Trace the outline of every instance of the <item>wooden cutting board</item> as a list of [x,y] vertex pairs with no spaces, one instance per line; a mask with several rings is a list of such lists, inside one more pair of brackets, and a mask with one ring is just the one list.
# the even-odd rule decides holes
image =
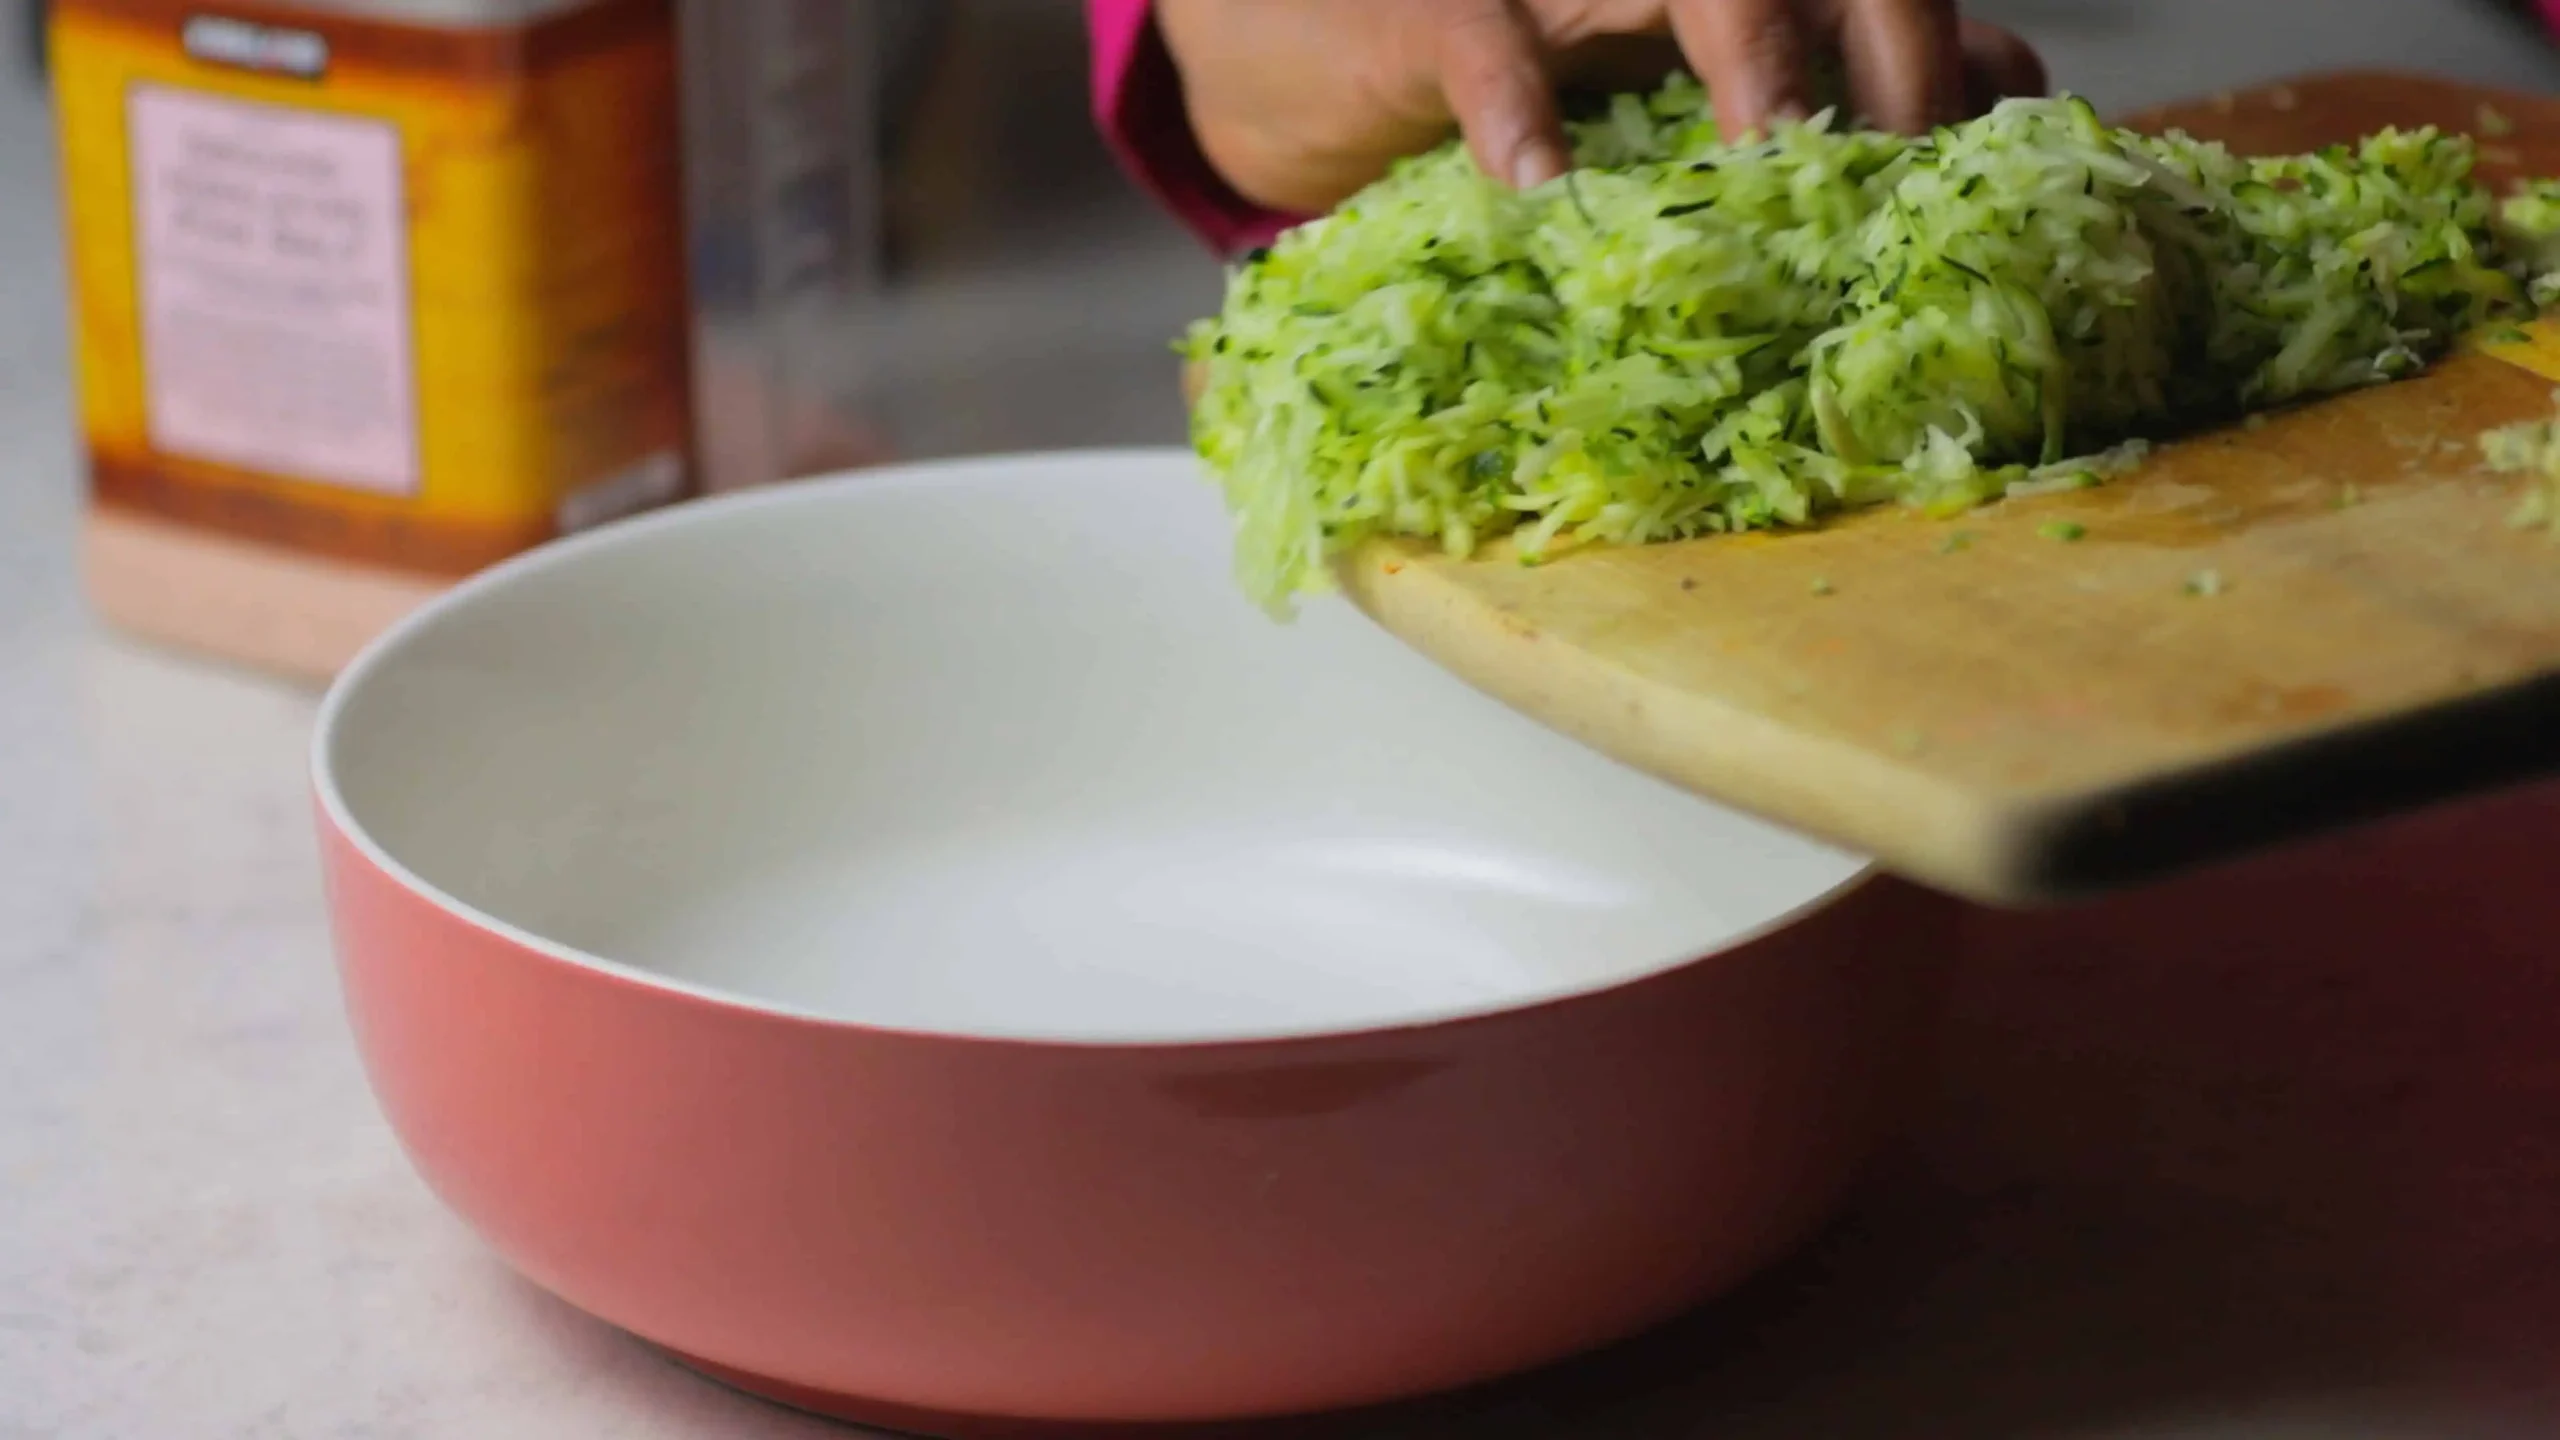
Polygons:
[[[1613,756],[1705,795],[1844,844],[1920,881],[1994,904],[2078,897],[2319,830],[2560,769],[2560,540],[2508,527],[2520,482],[2480,471],[2476,438],[2485,428],[2553,413],[2560,329],[2537,327],[2533,344],[2458,355],[2425,376],[2163,448],[2141,471],[2092,491],[2006,503],[1946,522],[1891,509],[1852,516],[1817,531],[1586,551],[1529,569],[1496,550],[1462,562],[1410,542],[1376,543],[1342,562],[1347,593],[1383,626],[1498,699]],[[2395,124],[2483,133],[2487,178],[2560,173],[2560,103],[2387,73],[2303,79],[2136,117],[2256,151],[2305,150]],[[2056,520],[2085,527],[2076,544],[2041,533]]]

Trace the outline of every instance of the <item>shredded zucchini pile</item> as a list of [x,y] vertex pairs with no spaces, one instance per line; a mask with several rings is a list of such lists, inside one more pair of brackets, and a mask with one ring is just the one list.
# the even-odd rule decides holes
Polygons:
[[1946,513],[2007,494],[2093,483],[2154,435],[2417,371],[2469,326],[2529,313],[2560,260],[2560,188],[2542,187],[2502,204],[2472,178],[2471,141],[2422,129],[2304,156],[2244,160],[2213,144],[2112,130],[2078,99],[2010,100],[1983,118],[1916,139],[1832,127],[1827,116],[1742,146],[1719,140],[1696,82],[1682,79],[1574,126],[1578,169],[1526,195],[1486,181],[1456,145],[1406,162],[1333,214],[1295,229],[1233,272],[1222,314],[1195,326],[1181,348],[1206,369],[1193,435],[1235,513],[1239,581],[1274,613],[1327,582],[1330,557],[1376,533],[1436,538],[1454,554],[1506,533],[1528,561],[1589,541],[1632,543],[1805,522],[1837,508],[1898,501]]

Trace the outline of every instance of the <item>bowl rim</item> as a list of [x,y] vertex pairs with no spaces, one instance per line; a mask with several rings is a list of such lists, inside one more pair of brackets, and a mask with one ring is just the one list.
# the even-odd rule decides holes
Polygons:
[[[1521,1000],[1457,1004],[1418,1010],[1409,1017],[1339,1027],[1191,1038],[1129,1038],[981,1033],[861,1020],[669,976],[550,939],[464,901],[421,876],[387,851],[355,818],[337,780],[331,754],[351,699],[409,643],[449,615],[526,576],[573,563],[593,552],[639,543],[662,530],[699,523],[706,517],[818,502],[850,492],[920,489],[959,471],[1000,471],[1067,461],[1159,464],[1169,460],[1197,462],[1186,448],[1119,446],[1012,452],[928,459],[839,472],[679,502],[548,542],[472,574],[419,605],[366,644],[332,681],[319,703],[309,744],[310,783],[323,821],[362,861],[415,899],[483,934],[542,960],[673,1000],[831,1032],[941,1044],[1074,1051],[1166,1053],[1284,1048],[1484,1024],[1595,1000],[1748,949],[1841,905],[1882,877],[1874,860],[1850,855],[1853,867],[1844,878],[1757,924],[1734,931],[1708,947],[1623,970],[1607,979]],[[343,937],[337,943],[342,965],[348,961]]]

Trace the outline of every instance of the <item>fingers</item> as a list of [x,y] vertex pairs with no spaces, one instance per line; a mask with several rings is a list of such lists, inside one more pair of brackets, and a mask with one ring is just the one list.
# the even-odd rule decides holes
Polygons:
[[1762,130],[1773,120],[1802,119],[1810,113],[1805,80],[1806,40],[1792,0],[1671,0],[1666,9],[1682,51],[1707,85],[1719,128],[1729,140]]
[[1870,122],[1891,130],[1915,134],[1962,117],[1967,101],[1964,58],[1954,0],[1850,0],[1842,17],[1842,45],[1852,97]]
[[1466,0],[1452,4],[1440,32],[1442,82],[1447,102],[1476,161],[1488,175],[1524,189],[1554,178],[1568,168],[1569,156],[1543,54],[1535,34],[1507,0]]
[[[1799,5],[1826,19],[1835,15],[1853,100],[1871,123],[1912,134],[1980,111],[2007,96],[2045,94],[2048,76],[2037,52],[2005,28],[1959,18],[1955,0],[1843,0],[1807,5],[1801,0],[1667,0],[1663,7],[1680,51],[1708,84],[1720,128],[1733,139],[1761,130],[1773,121],[1804,118],[1812,109],[1807,80],[1808,37]],[[1569,165],[1545,45],[1516,0],[1448,0],[1440,30],[1439,61],[1447,103],[1479,165],[1490,175],[1524,189],[1554,178]],[[1567,64],[1578,73],[1631,71],[1659,64],[1640,37],[1627,36],[1622,50],[1594,42],[1568,46]]]
[[1966,81],[1966,104],[1972,114],[1988,109],[2002,99],[2018,96],[2042,96],[2049,92],[2049,72],[2037,52],[2017,35],[2000,27],[1968,19],[1962,22],[1960,38]]

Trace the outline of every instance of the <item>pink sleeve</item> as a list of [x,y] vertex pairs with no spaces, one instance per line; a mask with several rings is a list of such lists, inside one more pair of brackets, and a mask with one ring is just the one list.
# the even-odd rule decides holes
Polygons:
[[1298,218],[1265,210],[1239,196],[1213,171],[1192,134],[1184,109],[1180,79],[1155,25],[1149,0],[1086,0],[1091,43],[1094,116],[1105,139],[1126,169],[1203,239],[1223,252],[1231,253],[1264,244]]

